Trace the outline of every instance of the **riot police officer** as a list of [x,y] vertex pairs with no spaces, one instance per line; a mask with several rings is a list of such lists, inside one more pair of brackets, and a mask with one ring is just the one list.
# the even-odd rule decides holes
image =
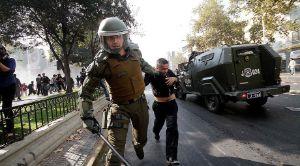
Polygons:
[[[115,17],[111,17],[103,20],[100,24],[98,34],[100,37],[100,42],[102,49],[97,55],[94,61],[89,66],[87,69],[87,78],[85,79],[80,92],[80,103],[82,114],[81,116],[88,129],[93,132],[97,132],[100,130],[94,117],[92,103],[93,99],[92,94],[95,88],[99,86],[99,81],[104,78],[108,84],[111,95],[112,104],[108,113],[108,140],[116,149],[120,154],[124,155],[124,151],[129,122],[132,121],[132,142],[137,155],[139,159],[143,159],[144,155],[143,148],[147,141],[147,131],[149,119],[147,102],[144,95],[145,84],[143,80],[142,71],[149,74],[154,74],[154,68],[144,61],[137,46],[129,42],[128,34],[128,30],[123,21]],[[120,162],[110,149],[106,158],[106,165],[120,165]]]

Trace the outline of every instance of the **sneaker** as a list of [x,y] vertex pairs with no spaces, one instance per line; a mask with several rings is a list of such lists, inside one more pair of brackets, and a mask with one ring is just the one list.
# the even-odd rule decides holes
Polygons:
[[167,161],[167,165],[169,166],[173,166],[180,165],[180,163],[177,159],[173,159],[170,157]]
[[135,144],[134,149],[138,158],[141,160],[144,158],[144,152],[142,147],[138,145],[136,145]]

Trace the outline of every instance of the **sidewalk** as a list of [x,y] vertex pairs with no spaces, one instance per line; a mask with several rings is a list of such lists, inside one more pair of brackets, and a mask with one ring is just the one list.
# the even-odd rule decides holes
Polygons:
[[54,166],[52,165],[61,166],[65,166],[69,165],[76,166],[81,166],[85,164],[88,157],[91,153],[94,147],[99,139],[98,137],[85,129],[81,128],[76,131],[76,133],[74,133],[62,144],[46,158],[39,164],[42,166]]
[[281,73],[280,76],[282,80],[282,85],[289,85],[291,86],[290,93],[295,93],[300,94],[300,74],[299,72],[294,75],[290,75],[289,73]]
[[[43,166],[54,166],[52,165],[61,166],[70,166],[68,165],[77,166],[81,166],[85,165],[87,161],[93,152],[94,149],[99,142],[100,139],[97,135],[93,134],[86,129],[82,128],[80,128],[74,133],[66,139],[64,143],[63,143],[57,148],[46,158],[38,165]],[[95,102],[94,103],[94,110],[98,110],[97,108],[101,107],[99,103]],[[99,115],[97,118],[102,115],[102,111],[98,111]]]

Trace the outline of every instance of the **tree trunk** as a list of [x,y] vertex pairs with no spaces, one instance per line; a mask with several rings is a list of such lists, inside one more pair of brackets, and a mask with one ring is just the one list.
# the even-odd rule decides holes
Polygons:
[[64,69],[63,71],[65,75],[66,87],[66,91],[67,93],[71,93],[72,92],[72,88],[74,83],[71,78],[71,73],[69,64],[69,60],[67,55],[64,55],[63,63],[64,65]]
[[262,22],[262,28],[263,36],[262,43],[265,44],[269,41],[268,40],[266,36],[266,27],[265,23],[266,19],[265,21],[266,14],[264,13],[262,16],[262,20],[261,18]]

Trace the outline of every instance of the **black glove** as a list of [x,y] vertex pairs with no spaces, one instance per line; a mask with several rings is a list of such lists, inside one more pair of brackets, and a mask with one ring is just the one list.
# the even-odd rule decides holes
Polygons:
[[85,125],[87,126],[85,127],[93,133],[93,134],[100,133],[101,131],[101,127],[97,120],[93,117],[87,117],[89,118],[82,117],[81,119],[83,120]]

